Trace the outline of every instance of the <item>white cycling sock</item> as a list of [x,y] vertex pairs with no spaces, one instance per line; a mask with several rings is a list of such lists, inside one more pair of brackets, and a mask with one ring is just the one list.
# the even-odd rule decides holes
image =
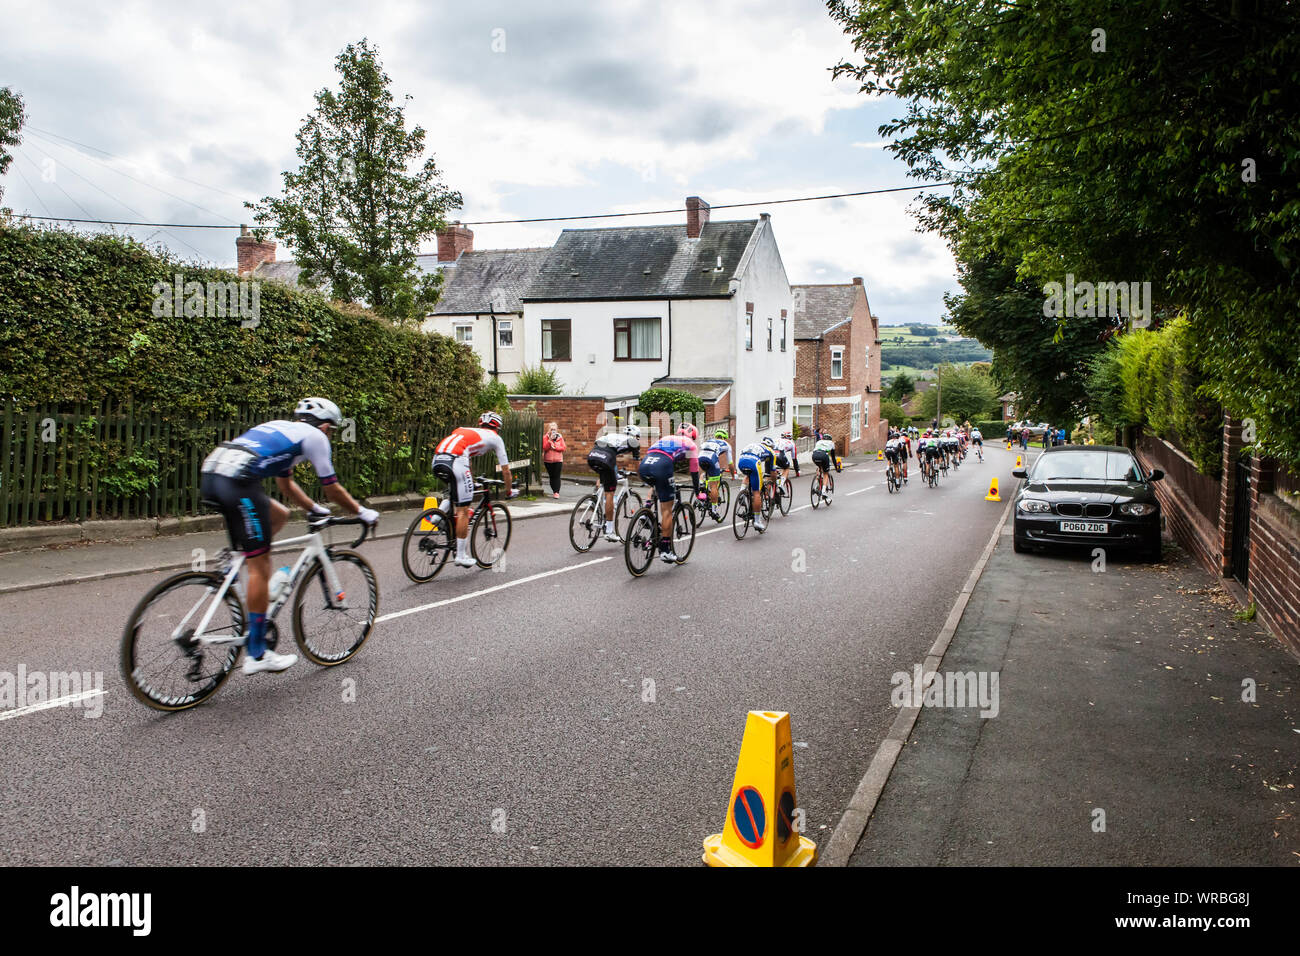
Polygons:
[[463,559],[466,555],[468,538],[457,538],[457,559]]
[[607,520],[604,525],[606,534],[612,534],[614,530],[614,521]]

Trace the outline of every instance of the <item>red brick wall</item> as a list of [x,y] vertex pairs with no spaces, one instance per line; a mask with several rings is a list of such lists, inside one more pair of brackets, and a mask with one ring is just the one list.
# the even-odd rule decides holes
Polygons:
[[1273,493],[1273,465],[1271,461],[1253,458],[1251,472],[1251,495],[1250,556],[1247,592],[1267,625],[1293,652],[1300,654],[1300,512]]
[[274,241],[259,242],[251,235],[241,235],[236,238],[237,262],[237,275],[243,276],[249,274],[264,262],[275,262],[277,245]]
[[[604,397],[570,397],[536,398],[509,396],[509,403],[514,410],[523,410],[533,405],[544,423],[556,421],[565,441],[564,466],[565,471],[579,465],[586,470],[586,459],[599,432],[606,422]],[[538,472],[544,474],[541,463],[537,462]]]

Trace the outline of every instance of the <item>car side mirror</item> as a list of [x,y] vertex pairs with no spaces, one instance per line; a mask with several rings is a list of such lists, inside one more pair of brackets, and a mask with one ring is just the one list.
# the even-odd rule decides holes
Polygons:
[[1164,472],[1160,469],[1154,469],[1148,477],[1148,481],[1152,482],[1161,481],[1164,477]]
[[1014,477],[1023,479],[1027,478],[1027,469],[1023,467],[1013,469],[1012,473]]

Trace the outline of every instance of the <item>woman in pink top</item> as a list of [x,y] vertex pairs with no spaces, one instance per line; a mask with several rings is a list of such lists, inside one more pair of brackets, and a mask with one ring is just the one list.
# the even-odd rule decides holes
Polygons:
[[553,421],[546,424],[543,439],[543,459],[550,481],[554,498],[560,498],[559,493],[563,456],[566,446],[562,435],[558,429],[558,422]]

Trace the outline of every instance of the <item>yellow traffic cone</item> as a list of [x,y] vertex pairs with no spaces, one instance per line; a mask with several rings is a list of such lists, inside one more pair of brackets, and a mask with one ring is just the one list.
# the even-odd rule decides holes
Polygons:
[[878,450],[877,461],[883,461],[884,459],[883,450]]
[[[438,507],[438,499],[434,496],[429,496],[425,498],[424,505],[425,510]],[[420,530],[425,532],[433,530],[433,525],[427,518],[420,521]]]
[[1019,455],[1018,454],[1014,468],[1020,468],[1023,466],[1022,455]]
[[805,814],[798,806],[795,795],[792,744],[788,712],[749,711],[723,832],[704,838],[702,861],[711,866],[801,867],[815,865],[818,856],[816,843],[801,835]]
[[988,493],[983,500],[999,502],[1002,500],[999,494],[998,483],[998,479],[995,475],[991,480]]

